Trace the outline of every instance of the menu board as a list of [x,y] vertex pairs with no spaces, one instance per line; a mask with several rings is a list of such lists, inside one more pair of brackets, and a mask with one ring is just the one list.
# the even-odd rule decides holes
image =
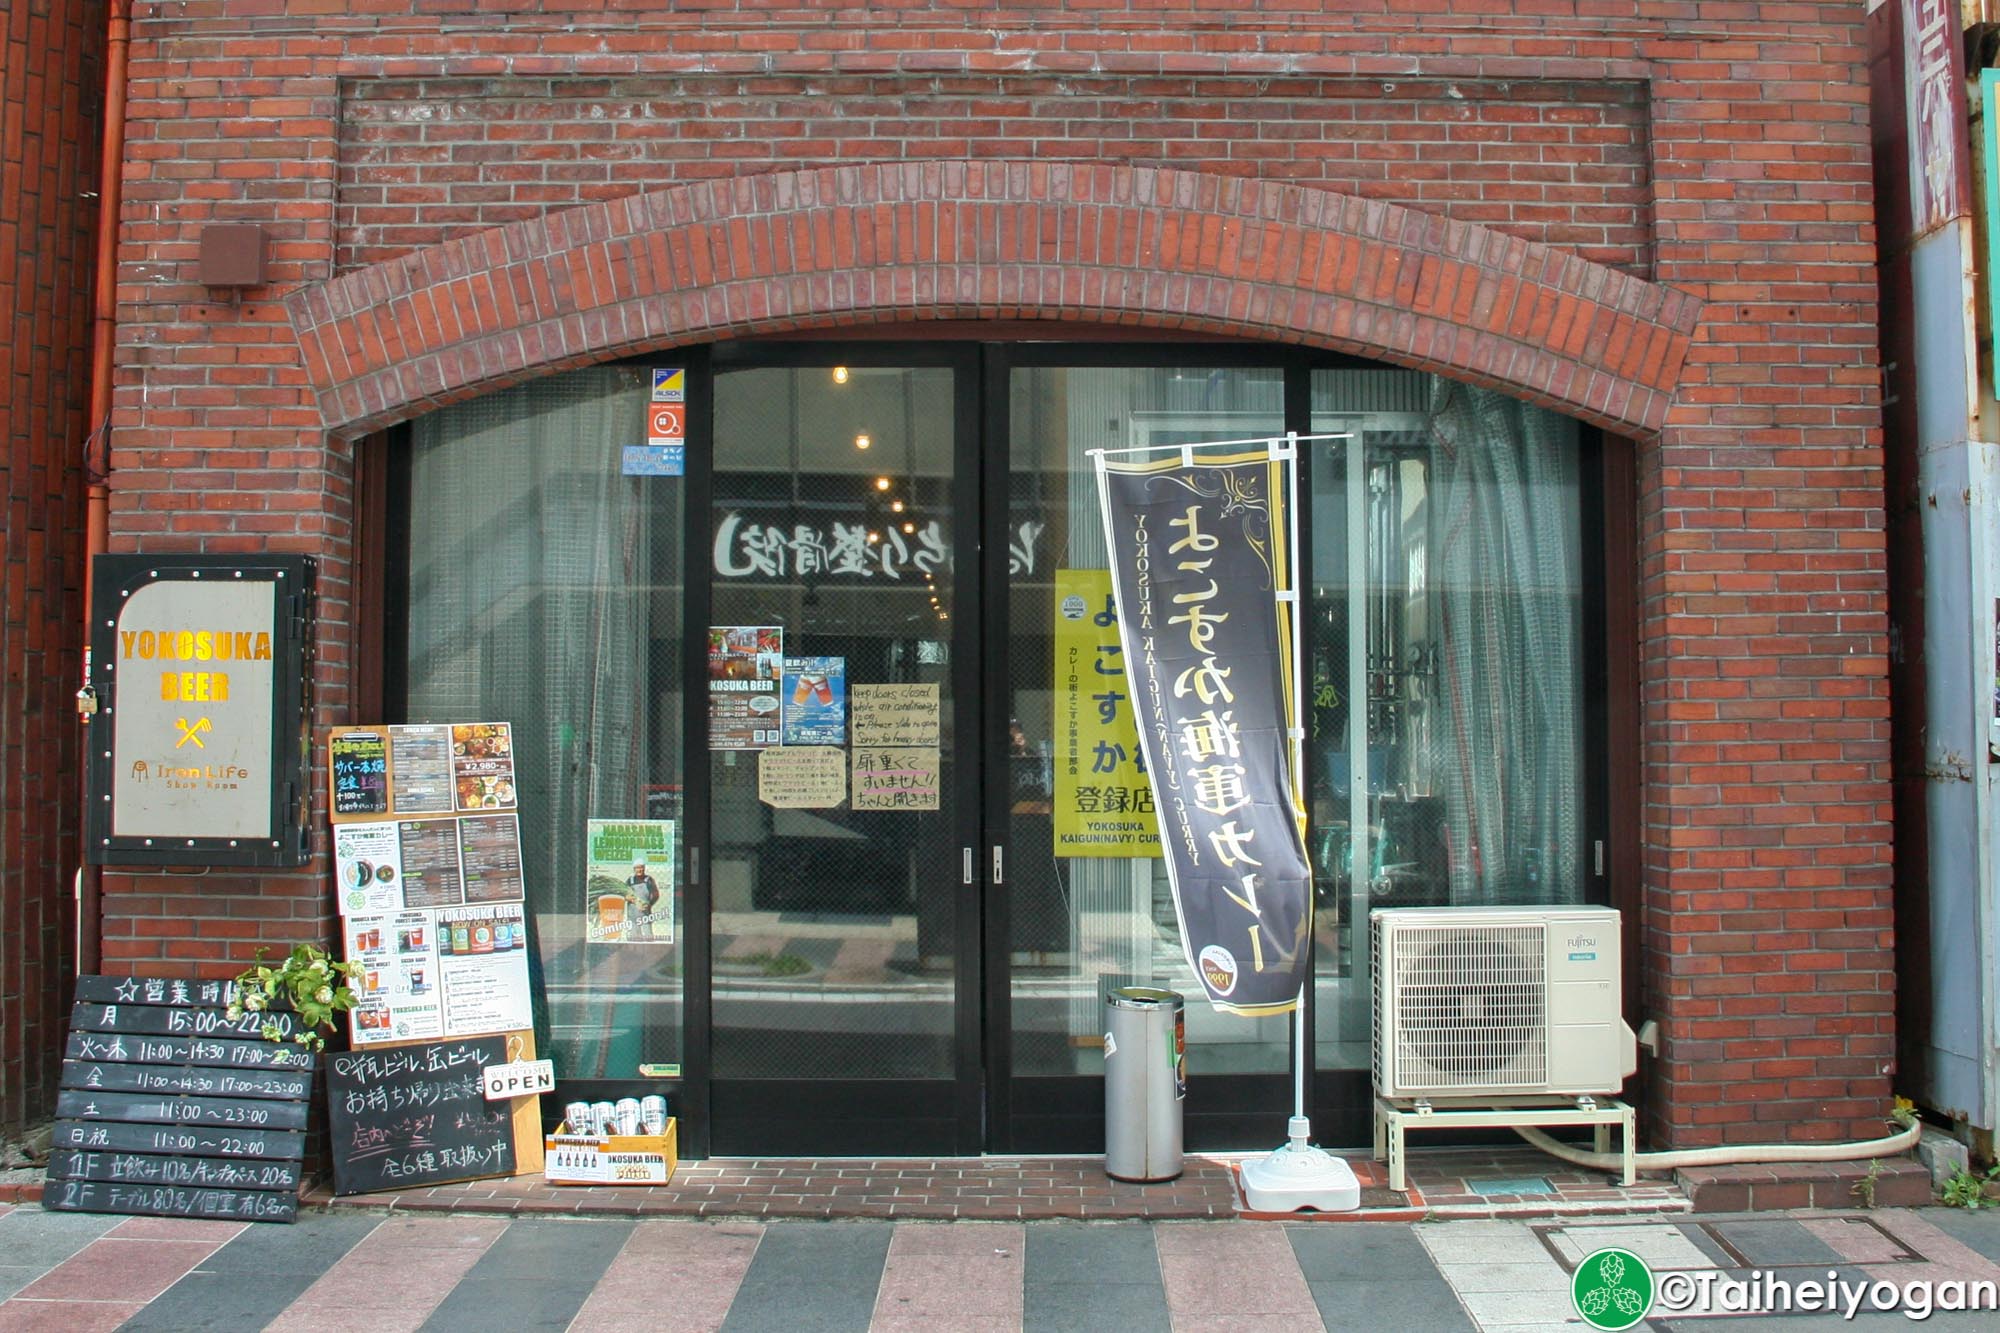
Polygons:
[[337,1196],[511,1174],[520,1169],[515,1112],[510,1101],[487,1102],[482,1089],[483,1068],[508,1062],[509,1039],[495,1036],[333,1054],[328,1062],[329,1126]]
[[289,1222],[295,1220],[308,1114],[319,1057],[295,1043],[266,1041],[256,1034],[269,1021],[289,1036],[298,1026],[289,1011],[228,1016],[234,983],[166,978],[82,976],[77,981],[43,1205],[58,1210]]
[[[334,729],[329,741],[336,895],[348,960],[364,966],[349,1026],[355,1046],[521,1031],[533,1026],[526,956],[525,892],[511,727],[503,722]],[[341,800],[342,756],[347,759],[347,800]]]

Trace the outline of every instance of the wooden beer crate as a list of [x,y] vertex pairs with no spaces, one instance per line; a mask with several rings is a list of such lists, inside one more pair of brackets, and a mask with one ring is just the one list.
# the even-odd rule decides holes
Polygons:
[[603,1137],[554,1133],[545,1137],[544,1178],[553,1185],[663,1185],[670,1181],[677,1165],[677,1120],[670,1117],[660,1135],[614,1135]]

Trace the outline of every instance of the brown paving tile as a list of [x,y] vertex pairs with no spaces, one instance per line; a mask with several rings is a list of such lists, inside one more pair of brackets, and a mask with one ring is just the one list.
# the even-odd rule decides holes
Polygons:
[[191,1240],[143,1240],[105,1236],[95,1240],[15,1294],[18,1299],[66,1301],[150,1302],[218,1249],[219,1242]]
[[368,1327],[372,1333],[407,1333],[420,1325],[509,1225],[504,1219],[464,1217],[391,1217],[368,1235],[308,1288],[268,1329],[291,1333],[314,1333],[324,1326],[327,1310],[341,1310],[344,1322]]
[[[570,1326],[570,1333],[616,1333],[642,1326],[671,1333],[712,1333],[721,1326],[762,1237],[762,1225],[651,1221],[638,1224]],[[661,1281],[663,1273],[673,1274],[673,1301],[661,1301]]]
[[0,1303],[0,1333],[110,1333],[145,1308],[144,1303],[132,1303],[56,1300],[28,1300],[17,1297]]
[[1162,1226],[1154,1229],[1168,1308],[1177,1332],[1185,1320],[1211,1316],[1234,1318],[1241,1329],[1246,1320],[1262,1328],[1272,1320],[1309,1319],[1308,1327],[1319,1327],[1318,1311],[1283,1228],[1258,1222],[1227,1228]]

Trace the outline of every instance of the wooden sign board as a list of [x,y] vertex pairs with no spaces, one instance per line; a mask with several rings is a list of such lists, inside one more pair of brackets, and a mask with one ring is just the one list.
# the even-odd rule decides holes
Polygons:
[[235,994],[231,983],[91,976],[78,979],[63,1067],[44,1203],[50,1209],[262,1221],[294,1221],[303,1165],[307,1121],[318,1057],[293,1043],[265,1042],[258,1032],[268,1020],[290,1035],[298,1025],[290,1013],[227,1015]]
[[483,1069],[532,1056],[532,1033],[399,1044],[332,1054],[328,1066],[329,1114],[336,1194],[343,1195],[541,1171],[543,1158],[538,1096],[488,1103],[483,1090]]

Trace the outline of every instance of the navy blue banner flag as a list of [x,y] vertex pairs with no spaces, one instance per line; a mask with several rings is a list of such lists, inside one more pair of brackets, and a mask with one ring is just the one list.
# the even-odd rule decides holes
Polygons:
[[1303,810],[1292,771],[1293,629],[1277,594],[1292,588],[1284,463],[1272,447],[1205,457],[1188,450],[1135,459],[1098,456],[1098,478],[1127,671],[1185,951],[1213,1006],[1256,1017],[1294,1010],[1308,971],[1312,887],[1303,844]]

